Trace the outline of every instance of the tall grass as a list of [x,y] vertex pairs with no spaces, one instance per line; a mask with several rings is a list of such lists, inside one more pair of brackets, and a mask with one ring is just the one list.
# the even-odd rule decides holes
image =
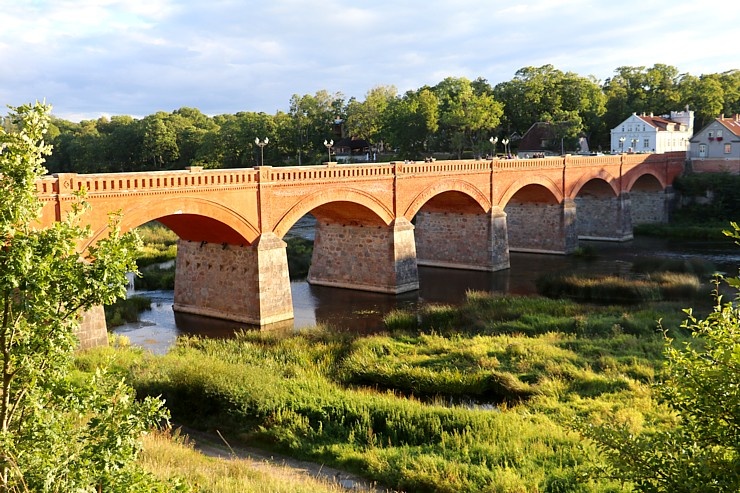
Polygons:
[[653,274],[637,277],[605,276],[587,276],[575,274],[549,274],[541,276],[536,280],[537,289],[540,294],[552,298],[568,298],[584,302],[631,303],[636,303],[667,300],[691,300],[697,297],[701,292],[701,284],[697,276],[693,274],[666,272],[658,272]]
[[144,447],[141,461],[147,470],[163,480],[176,477],[196,491],[203,493],[262,493],[266,492],[283,493],[324,493],[346,491],[341,486],[331,484],[297,473],[286,466],[273,466],[257,461],[235,457],[229,458],[210,457],[198,452],[190,441],[179,435],[172,436],[168,433],[159,432],[146,435],[143,440]]
[[[590,479],[587,472],[598,465],[597,451],[570,429],[575,420],[597,423],[615,414],[632,429],[669,421],[670,416],[650,399],[650,383],[661,377],[663,337],[656,329],[658,319],[679,339],[680,310],[674,304],[628,311],[622,307],[586,306],[569,301],[540,298],[499,297],[472,291],[464,307],[439,306],[416,313],[396,312],[385,321],[394,330],[370,336],[355,336],[326,329],[289,334],[244,332],[231,341],[182,338],[168,355],[157,357],[123,349],[115,353],[115,363],[142,395],[162,395],[176,422],[207,430],[217,429],[235,440],[350,470],[389,487],[410,491],[622,491],[620,486],[603,479]],[[101,357],[92,352],[80,357],[80,365],[91,368]]]
[[116,300],[113,304],[104,306],[106,324],[109,328],[119,326],[124,324],[138,321],[140,313],[151,308],[151,298],[140,296],[133,296],[128,298]]
[[154,221],[138,227],[136,231],[142,240],[143,246],[137,256],[137,264],[140,269],[155,264],[164,262],[175,259],[177,250],[176,244],[178,239],[177,235],[167,227],[155,221]]

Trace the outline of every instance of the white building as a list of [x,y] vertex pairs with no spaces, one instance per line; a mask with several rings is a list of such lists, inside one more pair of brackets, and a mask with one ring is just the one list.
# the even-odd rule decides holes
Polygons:
[[611,131],[611,145],[612,153],[661,153],[677,151],[687,151],[690,140],[693,134],[694,112],[687,109],[686,111],[671,111],[670,115],[656,117],[652,113],[648,115],[644,114],[638,115],[634,113]]

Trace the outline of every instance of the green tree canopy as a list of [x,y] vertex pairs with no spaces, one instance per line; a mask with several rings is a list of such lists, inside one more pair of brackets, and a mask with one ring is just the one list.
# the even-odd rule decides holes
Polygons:
[[166,416],[160,401],[149,399],[137,403],[130,388],[100,371],[92,379],[75,377],[70,359],[77,343],[75,333],[82,313],[97,306],[110,303],[125,294],[127,272],[137,270],[132,258],[139,243],[135,235],[120,235],[115,222],[111,222],[111,235],[90,248],[84,258],[76,251],[78,243],[90,234],[89,228],[80,225],[85,202],[75,202],[67,218],[46,229],[37,229],[41,206],[34,181],[45,172],[43,162],[50,149],[43,139],[49,122],[49,106],[38,103],[14,108],[9,117],[14,123],[14,132],[0,131],[0,333],[0,359],[2,363],[0,397],[0,492],[32,491],[47,492],[98,491],[161,491],[156,482],[140,470],[135,461],[140,448],[139,435]]

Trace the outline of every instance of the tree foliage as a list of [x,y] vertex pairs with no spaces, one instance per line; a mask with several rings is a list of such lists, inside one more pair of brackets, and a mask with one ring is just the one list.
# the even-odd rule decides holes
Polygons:
[[[490,137],[509,138],[513,147],[517,147],[517,136],[522,136],[535,122],[556,123],[557,150],[574,151],[581,136],[587,138],[591,149],[610,149],[610,131],[632,113],[652,113],[659,116],[688,107],[695,112],[695,130],[701,128],[719,115],[740,113],[740,70],[694,76],[667,64],[617,67],[612,76],[602,82],[593,77],[562,71],[549,64],[537,67],[523,67],[509,80],[492,87],[485,78],[448,77],[436,84],[397,94],[395,86],[377,86],[368,91],[363,101],[352,96],[347,102],[342,94],[320,90],[313,94],[293,94],[287,105],[288,109],[274,114],[241,111],[234,114],[208,116],[193,108],[184,107],[169,113],[161,111],[138,120],[127,116],[117,116],[73,123],[54,119],[48,137],[56,149],[46,163],[51,172],[104,172],[176,169],[196,165],[212,168],[249,167],[258,165],[263,150],[266,164],[273,166],[315,164],[325,160],[324,140],[351,137],[364,139],[377,148],[398,151],[398,155],[384,158],[415,158],[423,154],[478,155],[490,147],[486,144]],[[256,137],[269,139],[270,144],[261,150],[253,143]]]
[[48,126],[50,106],[37,103],[12,109],[9,118],[13,123],[13,132],[0,131],[0,322],[0,358],[2,362],[2,385],[0,392],[0,491],[156,491],[162,487],[141,471],[135,463],[141,433],[166,417],[161,401],[152,399],[136,402],[130,388],[100,370],[92,379],[80,378],[72,371],[71,358],[77,343],[75,333],[82,313],[98,305],[110,303],[125,294],[126,272],[136,269],[133,259],[138,243],[137,236],[120,234],[115,219],[110,222],[110,237],[99,242],[82,257],[76,250],[79,241],[91,233],[80,221],[86,207],[82,200],[75,203],[66,219],[46,229],[37,229],[42,204],[37,195],[35,180],[44,173],[44,158],[51,150],[43,139]]
[[[667,358],[664,380],[653,386],[658,399],[676,415],[675,426],[659,426],[634,435],[625,427],[614,424],[584,428],[585,434],[594,440],[605,453],[608,460],[607,474],[634,484],[638,491],[653,493],[726,492],[740,492],[740,318],[739,295],[734,302],[723,303],[718,293],[716,307],[703,319],[697,318],[690,309],[682,328],[691,331],[693,340],[678,348],[669,338],[665,350]],[[725,233],[740,240],[740,228],[737,223],[732,223],[734,231]],[[728,280],[731,286],[740,289],[740,276]]]

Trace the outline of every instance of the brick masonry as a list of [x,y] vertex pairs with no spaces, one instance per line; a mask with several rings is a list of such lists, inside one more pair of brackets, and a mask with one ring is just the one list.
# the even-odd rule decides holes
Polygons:
[[[418,288],[416,249],[413,226],[409,222],[432,201],[436,203],[435,213],[449,213],[449,217],[427,223],[427,240],[421,230],[420,258],[456,266],[507,268],[509,250],[570,254],[577,247],[578,229],[588,232],[592,226],[585,218],[578,227],[575,199],[587,188],[612,188],[614,195],[626,198],[650,176],[658,190],[665,190],[684,171],[685,153],[669,153],[657,155],[569,156],[547,159],[437,161],[430,163],[380,163],[374,164],[206,170],[200,167],[159,172],[82,174],[64,173],[38,179],[36,185],[43,207],[39,227],[61,220],[73,207],[76,192],[85,189],[90,207],[84,218],[94,232],[87,242],[79,246],[81,251],[108,235],[109,212],[121,211],[121,230],[127,231],[156,219],[179,235],[175,298],[175,310],[262,325],[292,318],[292,304],[284,243],[280,239],[298,219],[320,207],[327,222],[320,226],[309,281],[357,289],[401,292]],[[636,221],[659,220],[659,202],[635,193],[631,203]],[[630,229],[627,212],[628,200],[615,203],[624,210],[614,223],[617,238]],[[453,235],[461,245],[431,245],[435,229],[437,241],[445,243],[443,231]],[[480,217],[456,216],[458,203],[479,211]],[[92,332],[80,338],[86,341],[103,340]],[[467,233],[452,231],[457,226]]]
[[102,305],[93,308],[82,314],[80,325],[76,334],[79,340],[79,345],[80,349],[86,349],[99,346],[104,346],[108,344],[108,337],[104,309]]
[[509,268],[507,231],[505,214],[498,209],[493,213],[427,212],[423,210],[416,215],[416,243],[418,263],[424,265],[477,270],[493,271]]
[[257,325],[266,325],[293,318],[292,299],[289,281],[285,243],[274,235],[265,235],[253,246],[222,245],[179,240],[178,246],[174,300],[174,310],[182,312],[227,319]]
[[633,238],[630,208],[630,200],[627,193],[620,196],[601,197],[585,196],[575,198],[577,223],[577,233],[579,239],[618,241],[625,241]]
[[563,204],[538,202],[534,203],[511,203],[505,207],[510,251],[565,254],[572,253],[577,247],[576,212],[575,205],[572,200],[566,200]]
[[315,235],[313,255],[307,281],[312,284],[388,293],[399,293],[418,289],[418,272],[414,239],[414,227],[407,220],[400,220],[389,226],[380,226],[346,225],[335,222],[317,222]]

